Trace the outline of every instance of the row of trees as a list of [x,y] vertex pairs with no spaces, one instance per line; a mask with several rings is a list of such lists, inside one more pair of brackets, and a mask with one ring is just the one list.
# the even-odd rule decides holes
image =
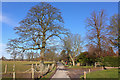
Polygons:
[[[67,54],[69,53],[69,58],[71,58],[71,60],[73,64],[73,66],[75,65],[75,59],[78,60],[79,62],[81,62],[81,63],[85,63],[85,64],[88,63],[89,65],[94,64],[94,62],[96,62],[96,61],[100,61],[100,59],[102,59],[102,57],[105,57],[105,56],[115,56],[119,54],[115,54],[114,50],[117,50],[118,51],[119,43],[118,43],[119,41],[118,41],[119,40],[119,35],[118,35],[119,33],[118,33],[118,28],[120,28],[118,27],[118,19],[120,18],[118,16],[117,14],[114,15],[110,18],[110,21],[109,20],[107,17],[104,10],[102,10],[98,12],[93,11],[90,17],[86,19],[86,24],[87,24],[86,29],[87,29],[87,40],[86,40],[87,42],[86,43],[87,43],[86,48],[87,48],[87,52],[83,52],[82,54],[81,51],[83,47],[83,41],[81,40],[81,37],[77,35],[72,35],[72,36],[65,38],[66,41],[64,41],[64,50],[66,50],[66,51],[64,51],[65,53],[64,53],[64,56],[66,54],[67,57],[68,57]],[[69,52],[66,54],[66,51]],[[110,22],[110,24],[108,22]],[[79,53],[80,55],[78,55]],[[77,59],[77,58],[79,58]],[[85,47],[85,46],[84,46]],[[63,52],[62,52],[63,53]],[[80,54],[81,53],[81,54]],[[87,56],[87,57],[86,57]],[[67,60],[66,61],[67,61]]]
[[87,26],[88,34],[87,36],[90,42],[89,43],[89,44],[96,45],[96,46],[99,51],[99,57],[100,55],[102,50],[108,50],[110,47],[115,46],[116,46],[117,50],[118,48],[118,35],[119,37],[118,32],[118,15],[116,15],[116,14],[111,17],[110,20],[110,24],[108,24],[109,19],[107,17],[104,10],[101,10],[101,11],[97,13],[97,12],[94,11],[91,15],[91,17],[89,18],[87,18]]
[[[69,55],[68,56],[67,58],[71,59],[71,60],[74,66],[75,64],[75,59],[78,54],[80,54],[83,48],[84,47],[91,47],[91,45],[95,47],[96,47],[97,51],[94,53],[99,57],[101,56],[103,51],[108,51],[110,47],[116,46],[114,47],[118,48],[118,41],[119,37],[118,32],[118,15],[115,15],[111,17],[110,21],[110,25],[108,25],[108,20],[106,15],[105,14],[104,10],[99,11],[101,12],[96,12],[94,11],[91,15],[91,17],[87,18],[86,22],[87,26],[87,39],[86,43],[82,40],[80,35],[78,34],[71,34],[69,30],[64,28],[64,21],[61,15],[61,11],[48,3],[39,3],[38,5],[34,6],[28,11],[27,15],[23,20],[19,22],[19,26],[18,26],[14,28],[18,37],[18,38],[13,39],[9,40],[8,44],[7,45],[7,52],[14,56],[12,57],[15,59],[18,54],[22,56],[26,53],[29,59],[35,55],[32,54],[37,51],[39,51],[42,62],[45,58],[49,60],[56,60],[56,58],[59,59],[57,58],[65,54]],[[59,56],[58,52],[55,50],[59,48],[62,49],[61,55]],[[86,46],[83,46],[83,45],[84,43],[88,45]],[[61,44],[63,44],[62,46],[58,46]],[[93,53],[94,51],[93,52],[91,51],[90,53]],[[57,41],[57,42],[54,41],[58,40]],[[31,53],[32,50],[33,53]]]

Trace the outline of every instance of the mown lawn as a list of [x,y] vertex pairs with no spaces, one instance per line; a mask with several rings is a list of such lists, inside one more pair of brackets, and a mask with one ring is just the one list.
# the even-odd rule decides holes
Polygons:
[[[5,66],[7,63],[7,72],[12,72],[13,70],[13,66],[15,63],[15,71],[18,72],[22,72],[27,70],[30,69],[32,64],[37,64],[35,63],[39,64],[41,62],[37,61],[2,61],[2,72],[6,71],[5,70]],[[45,64],[51,64],[53,62],[45,62]]]
[[97,71],[89,73],[85,76],[88,78],[118,78],[118,69],[109,69],[107,70]]

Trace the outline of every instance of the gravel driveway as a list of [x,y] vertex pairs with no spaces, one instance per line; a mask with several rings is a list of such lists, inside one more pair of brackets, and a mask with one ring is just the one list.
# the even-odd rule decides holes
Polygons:
[[55,74],[53,76],[51,80],[59,80],[57,79],[64,80],[70,80],[70,78],[67,74],[67,71],[65,69],[63,64],[61,63],[57,63],[58,67],[57,65],[57,70]]

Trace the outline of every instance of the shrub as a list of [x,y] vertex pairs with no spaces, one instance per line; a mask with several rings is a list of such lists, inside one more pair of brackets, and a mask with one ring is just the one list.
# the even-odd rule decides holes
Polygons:
[[106,58],[105,56],[102,62],[102,63],[104,66],[113,67],[118,67],[119,65],[119,60],[118,62],[119,58],[120,57],[112,56],[106,56]]

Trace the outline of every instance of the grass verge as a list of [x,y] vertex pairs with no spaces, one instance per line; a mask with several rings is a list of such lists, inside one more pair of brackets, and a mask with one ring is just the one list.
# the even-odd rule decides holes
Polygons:
[[[118,78],[118,69],[109,69],[107,70],[97,71],[89,73],[87,73],[86,78],[88,79],[92,79],[96,80],[104,78],[102,79],[106,78],[109,78],[110,80],[110,78],[114,80],[114,78]],[[83,78],[83,76],[79,77],[82,78]]]
[[56,71],[57,67],[56,69],[56,65],[52,70],[51,72],[50,72],[42,78],[42,80],[49,79],[53,76]]

